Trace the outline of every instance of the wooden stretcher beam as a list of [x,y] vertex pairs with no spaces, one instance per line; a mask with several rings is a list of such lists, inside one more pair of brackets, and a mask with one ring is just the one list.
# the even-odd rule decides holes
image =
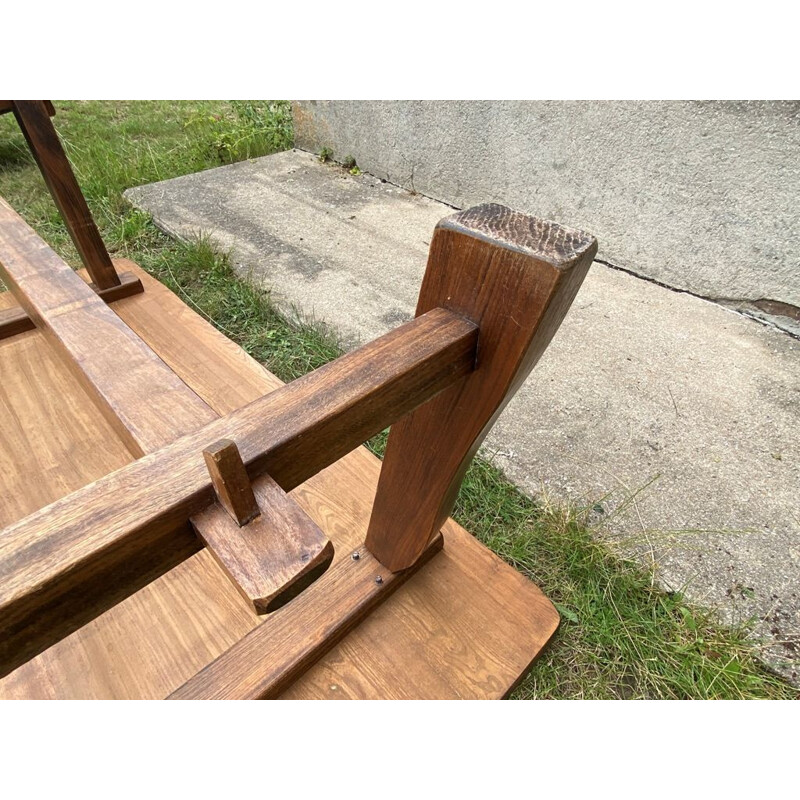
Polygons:
[[287,492],[473,370],[478,328],[452,312],[437,309],[294,382],[77,491],[0,532],[0,664],[5,672],[13,663],[20,642],[36,628],[46,633],[51,616],[69,614],[71,605],[80,606],[82,583],[114,579],[114,573],[129,559],[184,525],[188,517],[213,503],[213,488],[202,454],[204,447],[224,437],[236,441],[251,478],[266,472]]
[[377,605],[382,602],[422,567],[443,547],[443,536],[438,534],[413,566],[401,572],[392,572],[385,567],[362,545],[347,558],[342,559],[329,573],[325,582],[316,584],[299,597],[293,606],[291,615],[277,615],[257,627],[172,694],[167,699],[200,700],[275,699],[304,672],[332,648]]
[[[0,225],[6,233],[0,245],[0,269],[13,293],[55,345],[57,350],[135,457],[151,452],[217,418],[217,414],[184,384],[141,339],[96,297],[82,279],[63,262],[10,207],[0,202]],[[320,530],[306,525],[307,536],[283,539],[277,524],[285,517],[265,512],[245,535],[231,535],[230,524],[212,507],[200,518],[192,521],[195,530],[256,608],[267,610],[286,598],[289,587],[330,563],[331,550]],[[302,512],[284,497],[280,508],[295,521],[303,518]],[[127,286],[122,284],[102,292],[119,296]],[[273,502],[279,502],[279,488],[270,495]]]
[[[35,323],[21,307],[0,310],[0,340],[16,335],[23,332],[35,329]],[[131,271],[119,274],[120,284],[104,290],[96,290],[97,295],[107,304],[125,298],[142,291],[141,281]]]

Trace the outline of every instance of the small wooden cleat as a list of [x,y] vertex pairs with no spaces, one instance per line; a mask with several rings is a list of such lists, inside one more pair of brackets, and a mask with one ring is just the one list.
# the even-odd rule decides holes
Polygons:
[[257,517],[260,511],[247,473],[236,443],[224,438],[202,451],[219,502],[238,526],[242,527]]
[[258,514],[242,527],[222,504],[218,503],[191,517],[193,526],[214,557],[245,598],[259,614],[271,612],[284,605],[319,577],[330,565],[334,552],[333,544],[316,524],[294,500],[288,496],[270,476],[264,475],[248,483]]

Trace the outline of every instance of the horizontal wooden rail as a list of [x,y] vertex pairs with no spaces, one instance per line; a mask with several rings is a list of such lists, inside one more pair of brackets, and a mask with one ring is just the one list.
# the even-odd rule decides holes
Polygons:
[[82,605],[84,586],[107,580],[112,586],[116,575],[132,557],[184,530],[188,518],[213,502],[214,494],[202,450],[219,439],[230,438],[237,443],[251,479],[266,472],[287,492],[415,408],[473,371],[479,328],[455,312],[437,308],[353,352],[193,432],[0,531],[0,670],[4,673],[18,665],[21,646],[36,630],[45,632]]
[[[28,331],[35,329],[36,325],[25,310],[19,307],[0,310],[0,340]],[[120,284],[104,290],[95,289],[98,296],[106,303],[110,303],[143,291],[141,281],[136,276],[129,272],[120,274]]]
[[290,614],[278,613],[258,626],[172,694],[168,699],[275,699],[372,611],[433,557],[443,547],[443,536],[439,532],[413,566],[401,572],[393,573],[380,563],[363,545],[331,569],[325,580],[313,585],[294,602]]

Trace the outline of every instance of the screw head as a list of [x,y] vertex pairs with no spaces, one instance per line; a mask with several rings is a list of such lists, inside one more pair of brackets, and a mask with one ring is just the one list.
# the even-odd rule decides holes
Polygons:
[[360,558],[360,553],[356,552],[353,552],[351,558],[353,559],[351,560],[358,561]]
[[382,576],[379,575],[375,577],[375,583],[379,585],[383,583],[383,579]]

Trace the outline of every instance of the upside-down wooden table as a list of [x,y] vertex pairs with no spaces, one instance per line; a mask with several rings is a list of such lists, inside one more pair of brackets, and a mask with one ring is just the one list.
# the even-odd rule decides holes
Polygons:
[[[593,237],[496,206],[480,206],[445,219],[436,227],[415,321],[286,386],[134,263],[115,261],[144,290],[116,300],[67,267],[4,201],[0,201],[0,274],[11,291],[0,295],[0,312],[35,323],[0,332],[0,593],[0,697],[18,698],[501,698],[515,686],[558,626],[558,614],[537,587],[447,517],[465,469],[496,416],[541,355],[570,305],[597,248]],[[392,423],[384,467],[360,443]]]

